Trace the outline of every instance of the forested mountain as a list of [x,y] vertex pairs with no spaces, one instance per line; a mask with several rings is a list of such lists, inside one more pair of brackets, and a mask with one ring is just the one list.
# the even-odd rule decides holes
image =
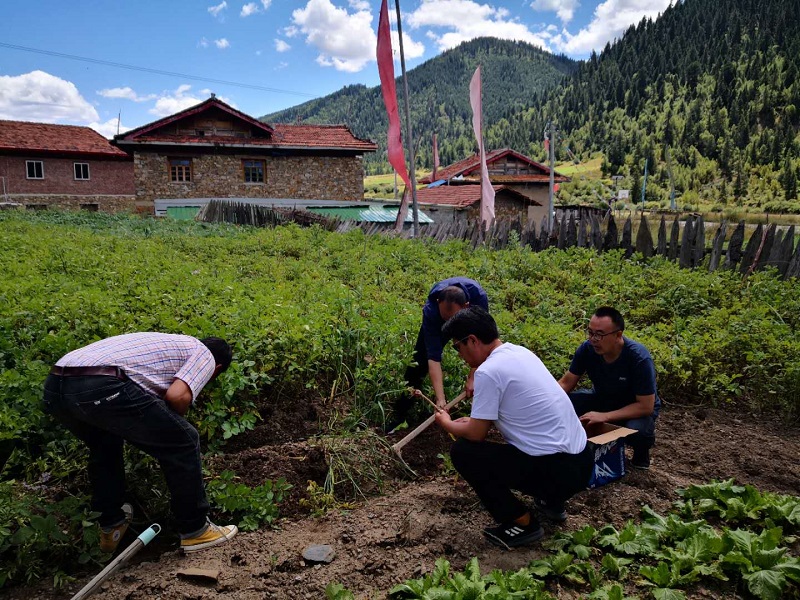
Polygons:
[[603,151],[605,173],[629,175],[636,200],[646,158],[651,177],[648,181],[647,198],[665,204],[669,185],[665,149],[669,145],[677,193],[690,205],[700,198],[723,204],[729,202],[755,204],[772,211],[786,209],[786,201],[796,199],[800,148],[797,131],[800,125],[800,1],[794,0],[686,0],[671,7],[656,21],[645,20],[629,29],[617,44],[606,46],[600,56],[593,55],[556,94],[534,94],[529,109],[517,112],[506,122],[495,123],[488,133],[488,146],[507,145],[524,148],[528,131],[541,132],[549,118],[556,119],[571,150],[583,158],[595,151]]
[[[421,165],[432,164],[432,133],[438,132],[441,164],[455,162],[474,152],[476,147],[471,127],[471,112],[468,93],[469,82],[478,64],[482,65],[484,122],[487,126],[530,107],[530,94],[554,88],[578,67],[578,63],[568,58],[547,53],[527,43],[485,38],[468,41],[428,61],[408,72],[408,77],[414,138],[420,140],[417,162]],[[260,118],[267,122],[346,123],[357,136],[370,138],[378,142],[380,150],[366,159],[369,172],[387,171],[389,167],[385,157],[387,118],[380,87],[348,86],[333,94]],[[398,101],[403,115],[402,80],[398,77]],[[541,139],[541,132],[533,136]]]
[[[666,158],[669,147],[679,207],[704,203],[755,205],[772,212],[790,209],[796,212],[800,171],[800,0],[679,0],[654,21],[647,19],[629,28],[622,38],[581,64],[544,53],[527,44],[484,39],[470,41],[431,60],[409,72],[414,133],[420,141],[417,165],[431,167],[431,133],[438,132],[442,165],[463,158],[475,151],[467,84],[477,64],[483,64],[485,133],[488,148],[510,147],[543,161],[542,137],[547,121],[556,120],[560,129],[559,158],[583,160],[602,152],[604,174],[625,176],[622,186],[633,188],[633,199],[638,201],[647,160],[647,199],[667,207],[670,183]],[[306,119],[312,122],[345,122],[359,135],[375,139],[385,149],[386,116],[378,88],[354,87],[264,118],[268,121]],[[384,151],[368,159],[368,171],[387,170]]]

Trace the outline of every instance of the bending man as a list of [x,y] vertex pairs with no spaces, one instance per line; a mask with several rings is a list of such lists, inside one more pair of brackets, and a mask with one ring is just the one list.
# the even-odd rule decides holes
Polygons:
[[[446,321],[460,310],[470,306],[478,306],[488,311],[488,297],[478,282],[465,277],[454,277],[437,282],[431,289],[422,310],[422,322],[415,346],[413,357],[414,363],[406,369],[405,380],[409,386],[417,389],[421,388],[425,376],[429,374],[437,405],[444,407],[446,403],[441,364],[445,341],[442,336],[442,327]],[[389,432],[405,420],[415,400],[411,393],[399,397],[394,406],[393,420],[386,426]],[[465,385],[466,395],[471,396],[474,388],[473,377],[474,370],[471,370]]]
[[[534,513],[511,490],[517,490],[534,497],[534,505],[542,516],[562,523],[566,518],[564,502],[587,485],[593,468],[593,454],[587,443],[587,437],[566,395],[538,357],[526,348],[500,341],[495,320],[481,308],[471,307],[459,312],[444,325],[443,336],[451,340],[460,357],[475,371],[474,397],[470,416],[452,420],[446,411],[438,409],[435,419],[441,427],[458,438],[451,450],[452,464],[474,490],[498,525],[484,529],[484,535],[494,544],[506,548],[529,544],[542,538],[545,534]],[[485,441],[492,424],[498,429],[507,444]]]
[[[558,382],[568,394],[582,422],[588,425],[595,423],[610,423],[623,425],[639,432],[626,438],[626,442],[633,448],[632,466],[641,469],[648,469],[650,465],[650,450],[655,442],[655,422],[660,410],[661,404],[657,394],[654,363],[648,351],[643,345],[624,336],[624,320],[619,311],[610,307],[600,307],[595,312],[586,331],[587,340],[579,346],[568,369]],[[573,392],[580,378],[585,372],[593,384],[592,390],[581,390]]]
[[100,513],[99,522],[101,529],[100,547],[104,552],[113,553],[127,529],[130,516],[123,511],[125,488],[123,445],[126,441],[157,459],[164,473],[171,498],[171,508],[181,539],[183,552],[194,552],[226,542],[238,532],[235,525],[217,526],[206,519],[209,508],[202,478],[199,433],[184,417],[202,389],[230,365],[232,356],[230,346],[220,338],[196,339],[190,336],[155,333],[134,333],[108,338],[69,353],[57,361],[44,385],[44,409],[55,416],[89,447],[88,473],[92,489],[92,509]]

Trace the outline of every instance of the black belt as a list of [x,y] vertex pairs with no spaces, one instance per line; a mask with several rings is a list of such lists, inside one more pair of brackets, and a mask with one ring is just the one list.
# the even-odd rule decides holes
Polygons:
[[67,366],[53,366],[50,372],[51,374],[64,377],[104,376],[114,377],[120,380],[125,381],[129,379],[125,373],[120,367],[114,366],[79,366],[75,367]]

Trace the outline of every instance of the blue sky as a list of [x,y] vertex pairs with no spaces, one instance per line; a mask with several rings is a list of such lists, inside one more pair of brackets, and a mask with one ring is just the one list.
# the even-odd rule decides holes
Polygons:
[[[376,0],[63,0],[5,0],[0,3],[0,118],[91,126],[108,137],[116,133],[119,113],[121,131],[146,124],[206,99],[211,92],[246,113],[256,117],[334,92],[348,84],[378,85],[378,75],[375,60],[375,32],[380,1]],[[627,27],[647,16],[654,18],[668,6],[671,0],[400,0],[406,62],[409,69],[464,41],[483,35],[528,41],[550,51],[582,59],[622,34]],[[394,17],[394,0],[389,0],[390,14]],[[76,60],[64,55],[89,59]]]

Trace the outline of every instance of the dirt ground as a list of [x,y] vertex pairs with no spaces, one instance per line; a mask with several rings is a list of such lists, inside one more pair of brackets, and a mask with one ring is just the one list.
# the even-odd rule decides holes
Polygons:
[[[399,468],[383,493],[358,502],[352,510],[331,512],[316,519],[298,505],[310,479],[322,484],[327,470],[325,454],[308,439],[318,428],[317,409],[310,408],[282,419],[278,414],[229,446],[225,455],[210,459],[215,468],[233,468],[247,483],[256,484],[265,478],[286,477],[295,487],[281,507],[283,517],[275,529],[240,534],[228,544],[185,557],[164,540],[135,564],[127,566],[112,577],[98,596],[111,600],[231,598],[242,599],[324,599],[326,584],[337,581],[363,599],[383,598],[393,585],[431,571],[438,556],[446,557],[457,570],[476,555],[483,570],[520,568],[544,553],[538,545],[509,552],[499,550],[484,540],[480,530],[491,522],[466,483],[442,472],[443,461],[436,455],[445,452],[450,440],[434,427],[408,445],[402,455],[418,476],[403,475]],[[750,483],[763,490],[800,495],[800,426],[740,413],[667,406],[658,422],[658,441],[650,471],[633,471],[621,480],[601,488],[580,493],[568,503],[567,530],[612,523],[618,526],[630,518],[637,518],[643,504],[665,513],[677,497],[675,490],[690,484],[733,477],[740,483]],[[11,599],[70,597],[90,579],[83,577],[58,596],[43,583],[35,588],[17,588],[6,592]],[[335,559],[328,565],[305,564],[300,553],[310,544],[330,544],[335,550]],[[218,583],[206,585],[179,577],[176,572],[190,567],[220,569]],[[719,592],[698,587],[688,591],[691,598],[722,598]],[[550,592],[562,598],[577,598],[576,591],[551,586]],[[555,526],[544,524],[550,534]]]

